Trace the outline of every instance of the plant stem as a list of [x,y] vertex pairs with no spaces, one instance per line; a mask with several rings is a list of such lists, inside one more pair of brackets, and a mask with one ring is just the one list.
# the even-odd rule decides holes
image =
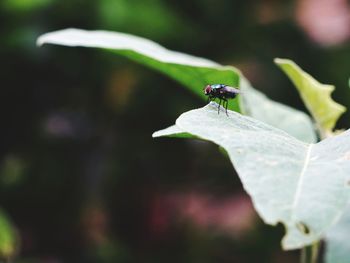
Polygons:
[[303,247],[301,251],[301,258],[300,262],[303,263],[317,263],[317,262],[319,247],[320,242],[318,241],[309,246]]

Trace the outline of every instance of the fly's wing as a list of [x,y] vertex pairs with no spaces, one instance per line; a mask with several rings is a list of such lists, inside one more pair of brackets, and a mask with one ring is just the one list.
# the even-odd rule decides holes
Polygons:
[[227,92],[235,94],[243,94],[243,92],[239,89],[229,86],[226,86],[225,88]]

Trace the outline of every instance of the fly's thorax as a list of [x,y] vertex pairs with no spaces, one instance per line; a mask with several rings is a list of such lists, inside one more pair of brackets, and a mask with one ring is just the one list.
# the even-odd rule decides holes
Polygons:
[[228,85],[222,84],[213,84],[211,85],[212,89],[214,89],[218,90],[223,88],[227,86]]

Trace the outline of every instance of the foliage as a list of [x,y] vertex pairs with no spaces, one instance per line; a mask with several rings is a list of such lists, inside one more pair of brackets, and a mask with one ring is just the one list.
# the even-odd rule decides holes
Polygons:
[[330,94],[334,91],[335,87],[331,85],[326,85],[320,83],[307,73],[303,71],[300,67],[290,60],[284,59],[275,59],[275,63],[282,69],[293,82],[300,94],[305,104],[315,120],[321,132],[326,135],[331,133],[336,123],[339,118],[346,110],[346,108],[332,100]]
[[[287,230],[287,234],[283,241],[284,249],[300,248],[318,241],[338,220],[349,202],[349,148],[347,144],[349,131],[314,144],[315,136],[310,120],[302,113],[271,101],[253,89],[239,71],[231,67],[223,67],[211,61],[167,50],[153,42],[130,35],[100,31],[91,32],[72,29],[45,34],[38,39],[39,44],[47,43],[74,46],[81,46],[105,48],[162,72],[183,84],[193,92],[199,95],[203,86],[209,83],[223,83],[231,85],[239,85],[244,92],[240,104],[233,107],[236,111],[240,111],[254,117],[254,119],[230,111],[230,117],[216,113],[216,104],[211,104],[202,109],[195,110],[185,113],[178,118],[176,125],[154,134],[156,136],[197,137],[215,142],[226,150],[239,175],[246,190],[252,197],[255,207],[266,223],[271,224],[283,222]],[[326,131],[329,135],[339,116],[345,109],[329,99],[330,89],[322,86],[292,62],[287,60],[276,60],[295,83],[305,103],[318,124],[321,134]],[[320,112],[319,107],[324,104],[331,106]],[[288,134],[279,129],[284,129]]]
[[0,261],[3,260],[8,260],[13,257],[16,251],[17,240],[16,239],[16,234],[14,228],[5,214],[1,211],[0,212]]
[[[47,43],[70,46],[76,46],[93,47],[109,49],[116,53],[127,57],[151,68],[159,71],[178,81],[194,93],[203,98],[202,93],[202,88],[209,83],[223,83],[233,86],[240,86],[245,95],[241,102],[242,110],[251,116],[277,127],[281,128],[298,138],[307,142],[315,142],[315,134],[311,121],[307,115],[299,111],[273,101],[251,87],[250,83],[246,80],[238,70],[230,66],[222,66],[209,60],[192,56],[185,54],[168,50],[154,42],[146,39],[123,33],[100,31],[88,31],[77,29],[67,29],[42,35],[37,41],[39,45]],[[234,102],[232,109],[239,111],[239,106]]]

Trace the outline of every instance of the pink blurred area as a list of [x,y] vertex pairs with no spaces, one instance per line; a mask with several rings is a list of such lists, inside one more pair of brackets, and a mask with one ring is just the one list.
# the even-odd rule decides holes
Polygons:
[[350,6],[348,0],[298,0],[296,10],[296,19],[298,23],[312,40],[322,46],[332,46],[341,44],[348,40],[350,36]]
[[192,191],[194,192],[170,194],[165,196],[157,196],[154,200],[150,219],[151,233],[157,236],[165,233],[170,224],[187,221],[191,223],[197,228],[203,231],[207,231],[211,233],[218,233],[228,235],[233,238],[238,238],[244,235],[253,229],[256,222],[257,217],[256,213],[248,196],[241,194],[237,194],[223,198],[218,198],[206,193]]

